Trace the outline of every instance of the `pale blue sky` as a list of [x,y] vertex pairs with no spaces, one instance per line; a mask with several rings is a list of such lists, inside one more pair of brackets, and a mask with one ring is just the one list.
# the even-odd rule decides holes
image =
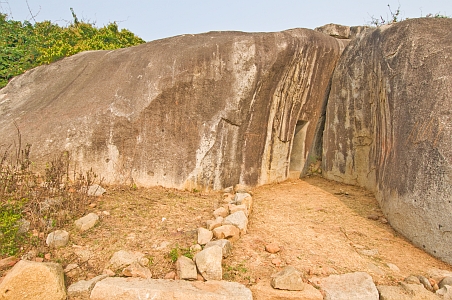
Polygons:
[[[27,0],[36,21],[48,20],[63,25],[72,20],[70,6],[74,9],[79,19],[95,22],[97,26],[102,26],[110,22],[116,21],[121,28],[127,28],[147,41],[188,33],[198,33],[217,30],[236,30],[254,32],[278,31],[297,27],[308,28],[314,28],[329,23],[335,23],[347,25],[365,25],[371,22],[371,16],[389,18],[390,14],[387,6],[389,3],[393,11],[400,7],[402,18],[412,18],[424,16],[429,13],[439,13],[452,16],[452,0],[430,0],[426,1],[414,0],[314,0],[305,1],[287,0],[270,1],[262,0],[225,0],[221,1],[215,0],[140,0]],[[14,20],[31,20],[31,15],[27,7],[26,0],[0,0],[0,10],[11,15]]]

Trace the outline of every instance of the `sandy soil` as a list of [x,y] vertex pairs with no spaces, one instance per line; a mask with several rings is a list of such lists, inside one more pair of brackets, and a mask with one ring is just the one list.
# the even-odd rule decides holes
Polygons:
[[[377,284],[395,284],[407,276],[414,274],[424,275],[432,268],[452,270],[451,266],[436,259],[415,247],[397,233],[386,223],[375,199],[370,193],[359,188],[328,181],[319,177],[312,177],[302,180],[291,180],[276,184],[262,186],[252,190],[254,203],[247,234],[234,244],[232,257],[224,260],[224,279],[243,283],[250,287],[262,280],[267,280],[286,265],[294,266],[306,273],[306,280],[313,282],[319,277],[356,271],[367,271]],[[221,205],[223,194],[219,192],[180,191],[165,188],[137,189],[109,187],[106,195],[92,200],[89,211],[97,212],[101,217],[99,225],[81,234],[72,226],[65,228],[71,235],[69,246],[56,250],[50,250],[45,247],[35,249],[33,255],[45,257],[44,261],[60,262],[65,267],[69,264],[77,264],[77,268],[67,274],[67,284],[101,274],[114,252],[121,250],[139,251],[146,254],[150,261],[149,266],[154,278],[162,278],[169,272],[175,270],[174,255],[189,254],[189,247],[197,242],[196,229],[205,226],[205,221],[213,218],[212,212]],[[282,249],[278,254],[270,254],[264,250],[267,243],[275,243]]]

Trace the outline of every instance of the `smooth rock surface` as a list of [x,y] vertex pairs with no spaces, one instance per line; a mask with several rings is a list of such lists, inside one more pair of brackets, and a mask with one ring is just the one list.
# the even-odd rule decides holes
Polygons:
[[46,243],[49,247],[54,248],[56,248],[65,247],[69,241],[69,234],[67,231],[61,230],[56,230],[56,231],[49,233],[46,239]]
[[240,237],[240,231],[236,226],[232,225],[223,225],[219,227],[218,227],[213,230],[213,233],[216,239],[226,239],[233,243],[233,242],[237,241]]
[[302,280],[303,275],[300,271],[295,268],[291,266],[286,266],[283,270],[272,276],[271,286],[276,289],[294,291],[301,291],[305,288],[306,284]]
[[194,259],[198,272],[202,275],[205,280],[222,280],[222,260],[223,254],[221,246],[214,245],[214,246],[206,248],[200,252],[195,255]]
[[251,291],[240,283],[221,281],[192,282],[177,280],[170,280],[156,279],[152,280],[115,278],[111,277],[98,282],[91,293],[90,300],[109,300],[113,299],[118,300],[144,299],[161,300],[229,300],[253,300]]
[[452,218],[452,175],[452,121],[448,113],[452,110],[451,94],[452,80],[450,73],[452,62],[449,58],[452,48],[452,19],[416,18],[368,30],[361,36],[351,41],[342,55],[334,72],[327,107],[323,144],[322,173],[326,178],[364,187],[374,192],[384,214],[392,227],[410,240],[418,247],[447,262],[452,264]]
[[240,231],[240,235],[246,234],[247,233],[248,219],[246,215],[243,211],[238,211],[236,212],[231,214],[224,219],[223,224],[226,225],[233,225],[237,227]]
[[204,245],[211,241],[213,237],[213,232],[207,229],[203,228],[198,228],[197,233],[197,241],[199,245]]
[[64,280],[64,274],[61,265],[54,263],[43,263],[21,260],[13,267],[0,284],[0,300],[17,300],[21,299],[32,300],[40,300],[44,299],[49,300],[66,300],[66,290]]
[[360,300],[364,299],[369,300],[379,300],[379,293],[370,275],[363,272],[356,272],[340,275],[330,275],[329,277],[322,279],[320,284],[321,288],[325,293],[325,300]]
[[140,263],[142,265],[146,265],[148,261],[148,259],[146,259],[144,254],[140,252],[134,252],[122,250],[121,250],[114,253],[109,262],[110,267],[114,269],[120,269],[128,266],[136,262]]
[[204,249],[214,246],[218,246],[222,248],[222,250],[223,258],[227,258],[228,256],[232,254],[232,245],[230,241],[226,239],[218,239],[220,240],[211,241],[205,245]]
[[182,280],[196,280],[197,278],[197,268],[195,263],[189,258],[184,256],[180,256],[176,262],[176,266],[177,274],[178,278]]
[[148,267],[143,266],[138,262],[133,262],[133,263],[129,265],[123,269],[122,274],[127,277],[136,277],[148,279],[152,278],[152,274]]
[[301,146],[296,153],[298,160],[292,166],[300,171],[310,151],[324,104],[332,72],[345,44],[339,40],[309,29],[293,29],[275,33],[212,32],[194,35],[188,34],[154,41],[133,47],[115,50],[83,52],[47,65],[38,67],[12,79],[0,92],[0,144],[7,144],[16,139],[15,123],[20,128],[23,142],[32,144],[31,160],[36,163],[36,168],[44,168],[55,154],[67,151],[71,162],[80,167],[82,172],[91,168],[107,184],[135,184],[139,186],[161,186],[184,189],[205,187],[220,189],[239,183],[252,186],[287,179],[289,172],[290,156],[296,125],[303,126],[306,134],[295,137]]
[[90,229],[95,226],[99,219],[99,217],[97,214],[93,213],[89,213],[89,214],[75,221],[75,225],[77,229],[81,231],[85,231]]

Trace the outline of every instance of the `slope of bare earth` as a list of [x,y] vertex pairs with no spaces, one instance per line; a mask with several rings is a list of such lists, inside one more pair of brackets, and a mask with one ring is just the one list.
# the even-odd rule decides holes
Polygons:
[[[257,282],[269,280],[270,276],[288,265],[299,268],[314,285],[318,277],[357,271],[369,272],[376,284],[394,284],[412,274],[425,275],[432,268],[452,270],[449,265],[434,258],[412,245],[385,223],[375,198],[363,189],[325,180],[319,177],[310,177],[303,180],[291,180],[276,184],[261,186],[253,190],[254,204],[247,234],[234,244],[233,255],[224,260],[223,279],[244,283],[252,289]],[[196,243],[196,229],[204,225],[205,221],[213,218],[212,213],[221,203],[222,192],[181,191],[163,188],[137,189],[109,187],[106,195],[94,199],[87,210],[99,213],[101,218],[97,226],[83,233],[77,232],[73,225],[63,228],[71,233],[69,246],[55,250],[46,248],[34,249],[34,254],[43,259],[62,263],[64,269],[70,264],[77,264],[76,268],[66,274],[67,284],[101,274],[114,252],[121,250],[139,251],[145,254],[150,261],[149,266],[154,278],[162,278],[168,273],[175,270],[174,256],[189,252],[187,248]],[[264,250],[266,243],[276,243],[282,250],[274,255]],[[369,215],[380,219],[376,220],[368,219]],[[255,292],[255,298],[259,300],[259,294]]]

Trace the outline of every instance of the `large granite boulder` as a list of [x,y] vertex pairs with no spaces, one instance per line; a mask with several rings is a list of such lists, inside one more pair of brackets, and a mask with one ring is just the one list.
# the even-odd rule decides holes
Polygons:
[[452,184],[452,58],[452,19],[440,19],[423,18],[409,20],[369,31],[351,42],[344,52],[333,75],[331,91],[328,102],[323,148],[323,174],[327,178],[361,186],[374,191],[384,213],[393,227],[411,240],[414,244],[447,262],[452,263]]
[[[69,154],[71,163],[83,171],[90,168],[108,183],[134,183],[141,186],[159,185],[178,188],[208,187],[218,189],[239,183],[254,185],[287,179],[290,169],[300,172],[308,156],[325,101],[331,75],[344,46],[343,42],[306,28],[273,33],[212,32],[198,35],[184,35],[155,41],[134,47],[112,51],[93,51],[81,53],[46,66],[41,66],[13,79],[0,93],[0,147],[12,144],[17,137],[16,123],[22,137],[22,144],[31,143],[31,160],[39,167],[64,151]],[[290,160],[295,131],[297,143]]]

